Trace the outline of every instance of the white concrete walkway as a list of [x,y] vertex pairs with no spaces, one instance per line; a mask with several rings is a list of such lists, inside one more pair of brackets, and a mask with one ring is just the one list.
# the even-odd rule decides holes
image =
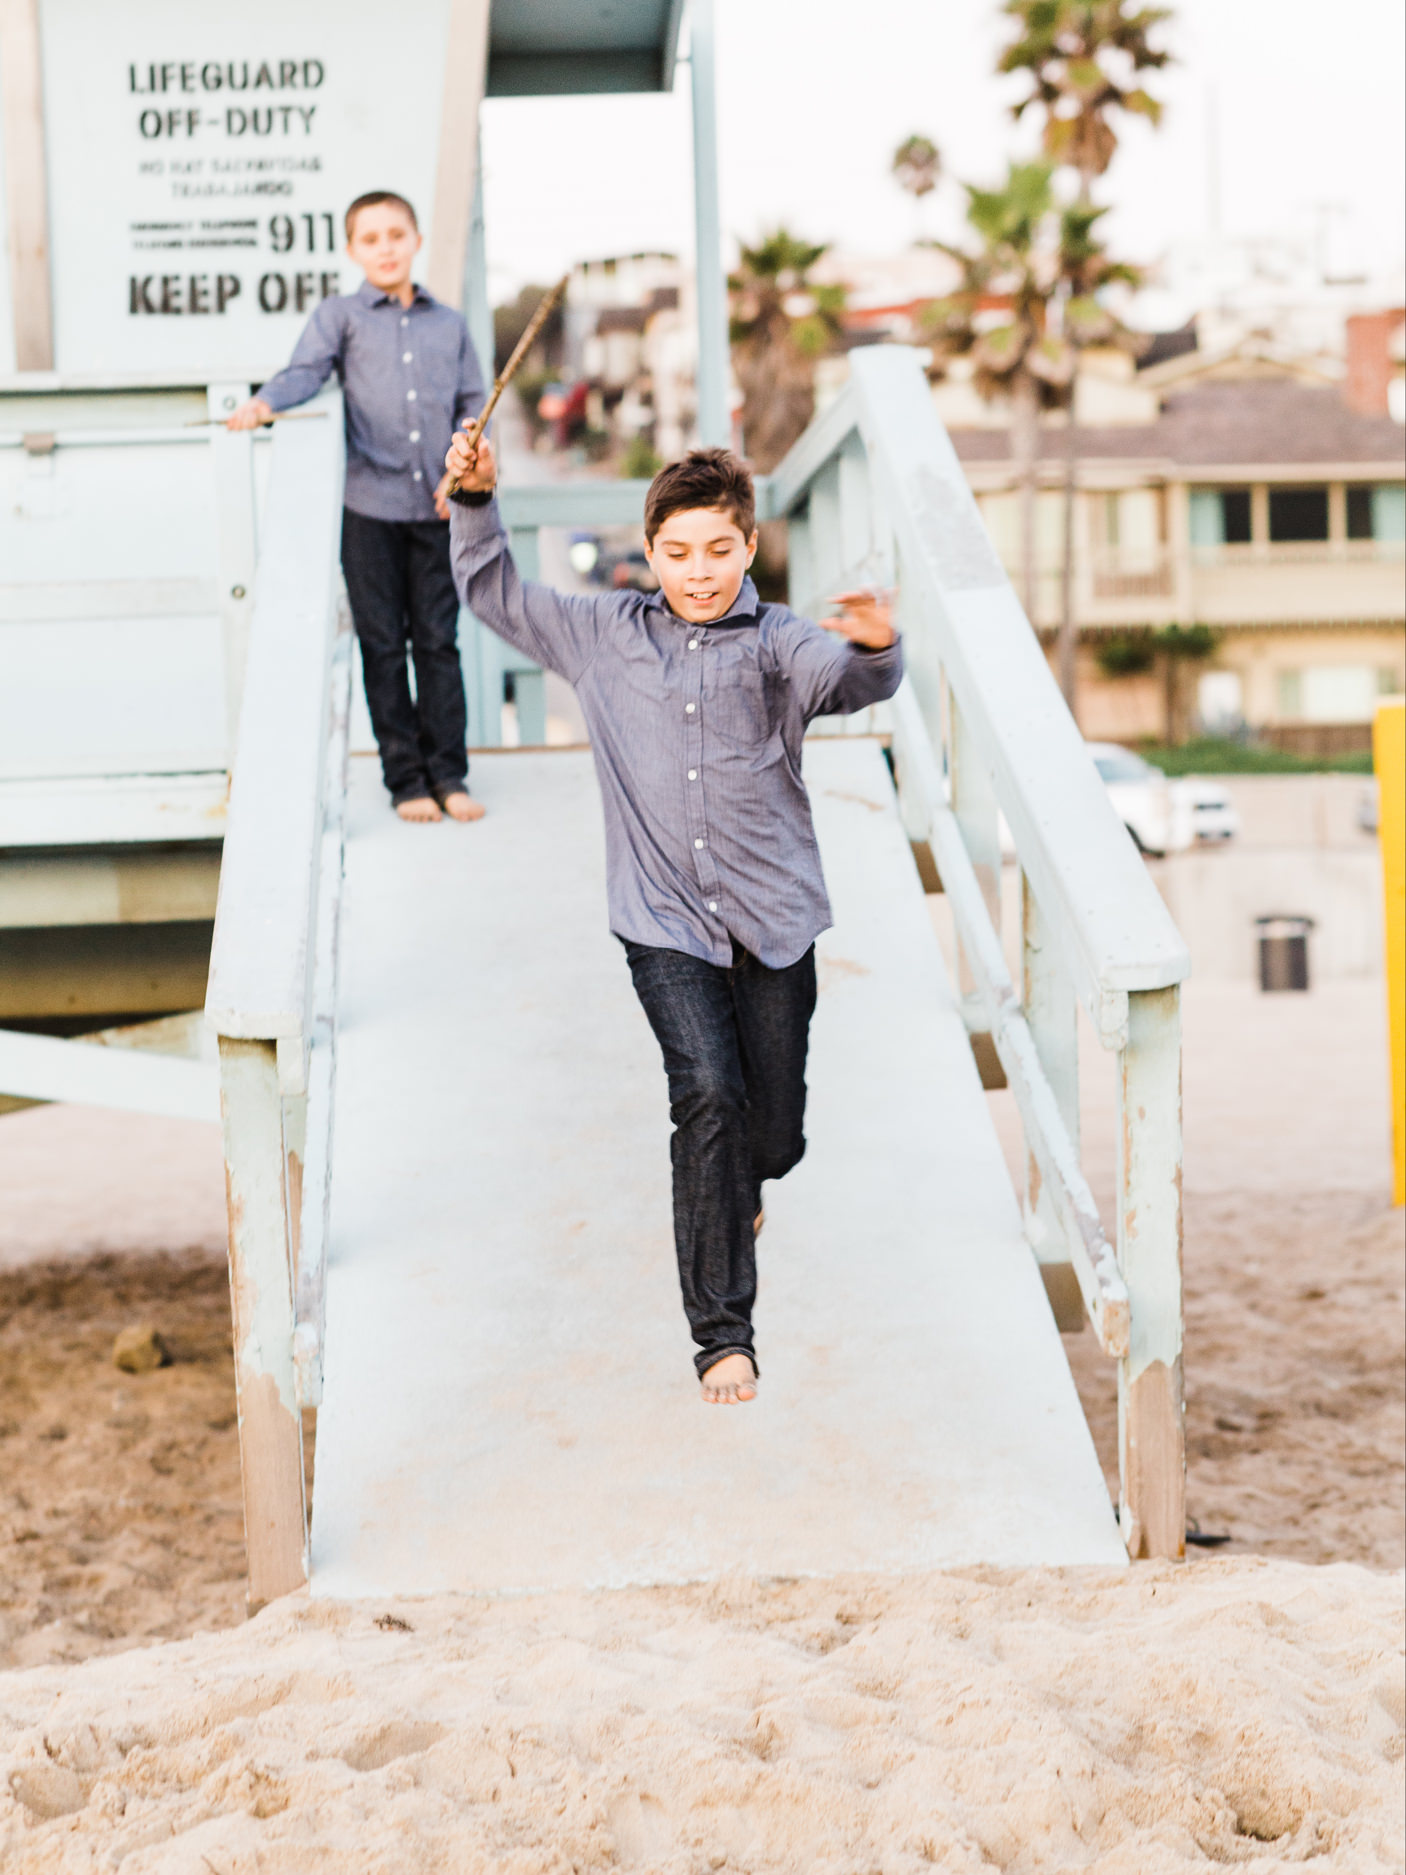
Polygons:
[[821,942],[821,999],[813,1034],[808,1159],[769,1195],[757,1319],[762,1396],[745,1410],[700,1405],[671,1248],[665,1079],[618,946],[606,932],[599,802],[586,754],[507,754],[475,760],[475,787],[491,811],[480,826],[407,828],[388,812],[371,762],[355,761],[343,930],[342,1000],[324,1403],[319,1418],[312,1548],[314,1592],[334,1596],[544,1587],[993,1563],[1121,1563],[1125,1554],[1001,1156],[875,743],[832,739],[807,744],[806,764],[838,927]]

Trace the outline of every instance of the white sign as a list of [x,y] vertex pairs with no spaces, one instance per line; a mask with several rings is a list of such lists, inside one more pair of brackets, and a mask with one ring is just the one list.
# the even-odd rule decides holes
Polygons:
[[283,363],[316,302],[330,294],[353,292],[362,278],[345,256],[343,218],[347,204],[361,193],[383,188],[408,196],[427,235],[437,153],[449,0],[388,7],[383,0],[250,0],[199,5],[183,0],[40,0],[57,368],[65,376],[101,374],[261,378]]

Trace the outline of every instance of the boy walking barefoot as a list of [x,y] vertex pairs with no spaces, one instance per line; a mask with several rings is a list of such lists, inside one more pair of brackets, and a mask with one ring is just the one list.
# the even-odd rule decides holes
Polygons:
[[451,552],[460,595],[481,621],[574,685],[589,729],[605,813],[610,930],[623,942],[637,994],[662,1050],[670,1094],[675,1238],[682,1292],[705,1402],[731,1405],[755,1398],[758,1375],[752,1327],[762,1181],[783,1177],[804,1154],[805,1060],[816,991],[814,940],[832,922],[799,761],[805,727],[815,715],[851,712],[894,694],[902,674],[902,652],[886,606],[869,593],[846,593],[824,629],[760,598],[746,573],[757,548],[752,477],[739,459],[720,449],[696,450],[655,477],[645,502],[646,553],[662,590],[573,596],[519,579],[492,495],[496,474],[492,448],[457,435],[446,459],[452,480]]
[[[476,820],[485,810],[467,793],[466,708],[457,644],[458,605],[449,558],[447,484],[438,467],[455,429],[482,408],[485,384],[463,318],[412,282],[411,270],[422,243],[412,205],[396,194],[376,192],[356,198],[346,213],[347,254],[367,276],[356,294],[323,299],[308,321],[289,364],[228,418],[229,429],[252,429],[311,397],[335,370],[344,390],[348,457],[341,558],[362,658],[368,706],[381,757],[384,780],[397,813],[407,821]],[[407,645],[415,666],[416,694],[412,702],[407,671]]]

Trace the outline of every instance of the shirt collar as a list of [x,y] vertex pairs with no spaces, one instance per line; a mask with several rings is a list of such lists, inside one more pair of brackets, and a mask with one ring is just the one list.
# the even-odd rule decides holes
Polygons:
[[[393,296],[376,287],[368,279],[364,279],[355,295],[365,306],[374,307],[391,302]],[[416,281],[413,285],[412,304],[418,303],[430,305],[435,303],[432,295]]]
[[[760,609],[760,601],[754,584],[749,575],[745,577],[737,596],[729,610],[717,619],[696,622],[708,627],[755,622]],[[652,596],[653,603],[671,617],[677,619],[661,590]],[[696,623],[679,619],[680,624]]]

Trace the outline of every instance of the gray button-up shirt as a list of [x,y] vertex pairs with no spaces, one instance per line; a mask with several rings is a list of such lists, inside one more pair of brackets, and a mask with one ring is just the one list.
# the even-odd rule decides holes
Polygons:
[[454,430],[483,406],[485,382],[463,318],[417,285],[409,308],[365,281],[354,295],[324,298],[311,315],[286,368],[267,382],[259,393],[274,411],[286,409],[312,398],[335,370],[344,390],[347,449],[345,504],[357,513],[388,521],[436,520],[433,497]]
[[729,965],[734,938],[769,968],[791,965],[832,921],[800,763],[804,728],[816,715],[852,712],[894,694],[902,674],[901,646],[868,653],[777,604],[761,603],[749,578],[724,618],[695,626],[677,617],[662,596],[627,591],[577,596],[519,579],[495,504],[463,505],[456,499],[451,514],[451,555],[461,599],[477,617],[521,651],[573,683],[588,727],[603,801],[610,927],[619,937]]

